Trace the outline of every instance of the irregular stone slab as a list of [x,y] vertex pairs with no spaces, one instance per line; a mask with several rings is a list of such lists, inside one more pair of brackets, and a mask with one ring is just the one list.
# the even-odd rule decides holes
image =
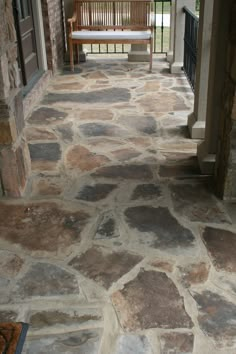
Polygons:
[[63,190],[61,181],[59,180],[61,179],[53,178],[49,178],[44,177],[37,179],[33,179],[32,184],[32,192],[31,192],[33,196],[39,196],[37,195],[44,196],[57,196],[61,194]]
[[0,277],[0,304],[5,304],[9,303],[10,299],[10,295],[11,291],[9,284],[10,286],[10,280],[5,278],[6,277]]
[[97,309],[87,309],[81,308],[78,310],[76,309],[50,310],[38,312],[30,312],[29,318],[30,328],[34,330],[43,329],[50,327],[67,327],[67,331],[70,326],[77,326],[75,327],[84,326],[93,326],[93,327],[101,325],[100,321],[101,322],[103,318],[101,311]]
[[25,130],[27,141],[45,140],[57,140],[57,139],[56,135],[45,128],[31,127],[27,127]]
[[146,271],[142,270],[135,279],[126,284],[123,289],[116,292],[112,295],[112,301],[117,311],[120,322],[124,330],[131,331],[148,329],[149,328],[161,328],[165,329],[184,328],[189,328],[193,326],[192,321],[185,311],[183,299],[180,295],[174,283],[169,279],[165,273],[153,271]]
[[197,303],[199,311],[198,320],[200,327],[207,335],[213,339],[218,347],[236,347],[236,320],[235,322],[236,314],[236,305],[232,303],[225,298],[217,294],[207,290],[206,290],[201,293],[194,292],[192,295]]
[[29,338],[29,339],[26,343],[26,354],[40,354],[44,353],[57,354],[73,354],[77,353],[86,354],[98,354],[99,352],[100,345],[102,333],[101,329],[93,329],[89,330],[74,332],[52,336],[44,336],[44,338],[37,338],[33,339]]
[[44,104],[51,104],[59,102],[67,102],[87,104],[105,104],[103,103],[109,104],[123,102],[128,102],[131,96],[129,90],[125,88],[108,88],[110,89],[96,90],[87,92],[73,93],[48,93],[44,98],[42,102]]
[[194,337],[192,333],[173,333],[175,332],[161,335],[160,339],[161,347],[161,354],[168,354],[172,353],[181,354],[193,354]]
[[80,112],[80,120],[112,120],[113,116],[113,114],[111,110],[107,109],[90,109]]
[[218,207],[216,198],[212,195],[209,192],[204,186],[205,185],[197,184],[193,185],[189,184],[183,184],[179,185],[171,185],[170,187],[172,199],[174,204],[174,208],[177,213],[188,218],[192,221],[201,222],[211,222],[216,223],[229,222],[229,219],[225,212]]
[[109,212],[104,214],[103,215],[101,221],[97,229],[94,239],[110,239],[115,238],[120,236],[120,234],[118,226],[113,214],[114,213]]
[[89,215],[82,211],[72,212],[64,210],[53,203],[39,203],[41,204],[9,205],[0,204],[1,213],[0,214],[0,239],[8,242],[6,243],[16,244],[30,251],[51,252],[57,253],[62,252],[66,253],[67,248],[80,241],[80,234],[89,219]]
[[[141,243],[151,247],[163,249],[176,249],[179,247],[183,247],[187,248],[193,246],[194,241],[194,237],[191,231],[181,225],[172,215],[167,208],[161,207],[156,208],[149,206],[139,206],[126,209],[125,213],[126,220],[130,227],[135,230],[135,236],[139,239]],[[137,234],[136,230],[138,230],[141,234]]]
[[57,143],[37,143],[33,144],[29,144],[30,158],[31,156],[32,161],[39,160],[43,160],[57,162],[61,157],[61,149],[59,144]]
[[159,268],[165,271],[166,272],[172,272],[173,270],[173,264],[170,263],[165,261],[155,260],[155,261],[150,262],[151,266]]
[[112,155],[120,161],[126,161],[139,156],[141,155],[141,153],[137,151],[132,148],[123,148],[125,149],[120,149],[112,152]]
[[128,133],[123,129],[122,129],[118,126],[113,124],[95,123],[85,123],[87,124],[83,124],[79,127],[81,131],[85,136],[89,137],[104,136],[109,136],[107,137],[114,136],[122,136]]
[[192,93],[192,91],[190,87],[188,86],[176,86],[172,87],[172,90],[174,90],[178,92],[191,93]]
[[152,179],[153,175],[151,170],[149,166],[147,165],[112,165],[114,166],[103,167],[97,170],[93,175],[94,176],[109,178],[113,178],[141,180]]
[[128,335],[121,335],[118,339],[116,346],[115,353],[113,354],[153,354],[150,344],[146,336],[142,335],[126,334]]
[[203,240],[212,259],[215,266],[218,270],[222,270],[230,272],[236,272],[236,233],[231,232],[227,230],[219,229],[210,227],[206,227],[204,231],[202,236]]
[[100,137],[96,138],[90,138],[87,142],[88,145],[91,145],[97,148],[99,147],[104,148],[108,148],[109,150],[117,146],[125,145],[124,144],[124,142],[120,140],[116,139],[112,139],[104,137]]
[[59,122],[63,120],[67,117],[67,113],[51,108],[45,107],[40,107],[40,108],[34,111],[28,120],[29,123],[38,124],[53,124]]
[[155,134],[157,131],[157,124],[155,120],[152,116],[139,116],[135,115],[137,116],[125,116],[120,118],[119,121],[121,125],[127,126],[141,133],[147,134],[150,135]]
[[185,267],[179,267],[181,274],[183,282],[186,286],[188,286],[196,284],[200,284],[206,282],[208,278],[210,267],[209,265],[203,262],[196,264],[191,264]]
[[84,75],[84,77],[86,77],[88,79],[107,79],[107,77],[103,72],[99,71],[95,71]]
[[85,86],[85,84],[80,82],[78,82],[74,81],[76,82],[71,82],[55,84],[52,86],[53,90],[57,90],[55,91],[62,90],[78,90],[78,91],[83,89]]
[[20,271],[24,263],[23,259],[17,255],[4,250],[5,251],[0,251],[0,276],[8,278],[14,278]]
[[142,256],[135,255],[124,251],[116,252],[110,252],[102,248],[93,247],[88,250],[83,254],[72,259],[69,264],[71,266],[87,277],[94,280],[99,283],[107,289],[115,282],[120,279],[123,275],[127,273],[138,263],[142,260]]
[[77,199],[91,202],[95,202],[106,198],[116,187],[117,189],[117,185],[113,184],[105,184],[99,183],[92,186],[86,185],[81,189],[76,198]]
[[5,310],[1,310],[0,313],[0,323],[3,322],[15,322],[17,318],[18,315],[17,312],[9,310],[10,311]]
[[170,93],[164,92],[166,93],[158,93],[148,94],[144,96],[138,100],[136,102],[141,105],[146,112],[167,112],[180,110],[181,111],[187,110],[189,109],[186,105],[182,97],[177,96],[176,93]]
[[84,147],[80,145],[73,145],[68,151],[66,157],[66,163],[69,168],[72,169],[78,168],[83,171],[89,171],[101,166],[110,161],[107,157],[93,153],[91,151]]
[[140,137],[140,136],[138,137],[133,137],[126,140],[129,142],[130,142],[136,146],[146,147],[150,146],[151,143],[150,142],[149,138],[144,137]]
[[72,128],[73,124],[71,123],[72,122],[57,126],[56,130],[60,133],[61,136],[63,141],[66,142],[72,142],[73,140],[73,132]]
[[136,200],[141,199],[146,200],[159,198],[162,195],[160,187],[154,184],[143,184],[136,186],[136,187],[132,194],[131,199],[132,200]]
[[142,93],[151,92],[155,92],[159,91],[160,87],[160,83],[156,80],[154,81],[150,81],[145,83],[145,85],[141,88],[138,89],[137,92],[144,92]]
[[77,280],[75,276],[67,271],[57,266],[51,264],[45,263],[37,263],[32,265],[28,272],[17,282],[15,290],[15,296],[19,297],[23,299],[36,296],[51,296],[79,294],[80,292]]

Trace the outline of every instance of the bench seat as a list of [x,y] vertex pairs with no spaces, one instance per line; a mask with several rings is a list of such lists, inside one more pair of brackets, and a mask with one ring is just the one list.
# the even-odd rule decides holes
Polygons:
[[143,40],[147,40],[151,38],[151,31],[129,31],[125,30],[123,31],[118,30],[114,31],[73,31],[71,34],[71,39],[92,40]]

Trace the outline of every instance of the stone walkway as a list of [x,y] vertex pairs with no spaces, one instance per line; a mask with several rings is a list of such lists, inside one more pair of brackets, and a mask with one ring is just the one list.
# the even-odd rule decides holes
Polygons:
[[25,321],[31,324],[24,351],[28,354],[73,354],[236,354],[236,214],[232,207],[227,208],[210,193],[210,179],[200,175],[195,155],[197,142],[189,139],[186,125],[187,117],[192,108],[193,96],[184,75],[170,76],[165,60],[161,59],[155,61],[152,75],[147,72],[147,64],[130,64],[122,59],[91,59],[72,75],[67,68],[53,80],[41,102],[28,119],[25,132],[29,145],[32,164],[32,173],[24,199],[18,200],[3,200],[0,206],[0,321]]

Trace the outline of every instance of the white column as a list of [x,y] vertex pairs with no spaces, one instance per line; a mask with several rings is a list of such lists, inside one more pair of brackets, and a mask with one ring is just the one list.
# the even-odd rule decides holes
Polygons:
[[175,5],[175,14],[174,18],[175,20],[174,41],[173,62],[171,65],[171,73],[180,73],[182,72],[184,53],[184,41],[185,19],[185,15],[182,9],[186,6],[190,11],[195,12],[196,0],[176,0]]
[[205,133],[205,126],[207,110],[207,101],[208,87],[210,68],[210,47],[209,43],[211,43],[212,37],[213,8],[214,0],[201,0],[200,6],[199,27],[198,31],[197,62],[196,70],[195,91],[194,111],[189,115],[188,120],[188,126],[191,138],[196,139],[204,139]]
[[167,54],[167,61],[170,63],[174,62],[173,61],[173,57],[174,43],[174,39],[175,21],[175,1],[177,0],[172,0],[171,4],[170,15],[170,29],[169,46],[169,50]]

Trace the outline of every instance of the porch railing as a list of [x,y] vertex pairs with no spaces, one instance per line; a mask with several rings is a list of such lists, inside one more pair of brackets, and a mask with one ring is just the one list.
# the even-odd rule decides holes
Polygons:
[[186,75],[193,90],[194,92],[195,82],[196,67],[197,55],[197,44],[198,34],[199,20],[197,16],[193,13],[186,7],[185,6],[183,10],[185,14],[185,23],[184,46],[184,64],[183,68]]
[[[170,16],[171,0],[154,0],[154,38],[153,53],[166,53],[169,49],[170,23]],[[97,54],[104,54],[123,53],[127,53],[130,49],[130,45],[117,45],[109,44],[105,45],[93,44],[91,45],[83,45],[84,50],[88,53]]]

